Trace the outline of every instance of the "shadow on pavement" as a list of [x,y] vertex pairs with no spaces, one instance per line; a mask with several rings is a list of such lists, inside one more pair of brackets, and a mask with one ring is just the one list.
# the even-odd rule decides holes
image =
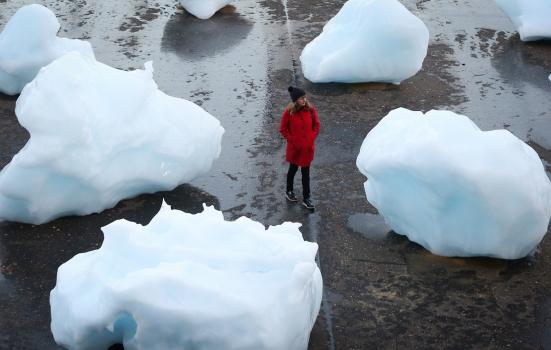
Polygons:
[[252,28],[252,23],[245,19],[235,12],[235,8],[231,6],[226,6],[212,17],[208,20],[201,20],[193,16],[186,12],[173,14],[165,27],[162,39],[161,46],[162,50],[175,53],[179,56],[193,60],[198,60],[215,55],[228,49],[236,45],[241,41],[246,38]]
[[498,71],[502,78],[510,82],[513,87],[517,87],[519,81],[528,83],[543,90],[548,91],[549,87],[548,75],[551,70],[551,58],[547,53],[551,47],[551,40],[531,42],[522,42],[518,34],[511,36],[508,39],[502,31],[496,34],[497,41],[491,50],[495,52],[492,58],[492,66]]

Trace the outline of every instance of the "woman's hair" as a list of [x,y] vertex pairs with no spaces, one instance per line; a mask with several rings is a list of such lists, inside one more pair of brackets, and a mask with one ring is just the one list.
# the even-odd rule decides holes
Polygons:
[[299,105],[297,102],[290,102],[287,106],[287,110],[289,111],[290,115],[292,115],[298,111],[303,108],[307,110],[311,110],[311,106],[308,100],[306,100],[304,106]]

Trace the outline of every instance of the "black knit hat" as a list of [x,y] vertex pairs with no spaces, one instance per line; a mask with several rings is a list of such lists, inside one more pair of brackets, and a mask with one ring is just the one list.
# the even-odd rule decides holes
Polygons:
[[288,90],[290,94],[292,101],[295,102],[301,97],[306,95],[306,92],[300,88],[289,86]]

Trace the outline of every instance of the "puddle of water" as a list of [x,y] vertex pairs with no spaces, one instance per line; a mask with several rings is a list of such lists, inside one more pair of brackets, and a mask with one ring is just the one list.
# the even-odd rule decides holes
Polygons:
[[546,81],[546,68],[541,58],[551,53],[551,43],[531,44],[520,42],[513,26],[509,19],[492,0],[483,2],[471,0],[456,2],[446,0],[434,0],[429,2],[424,2],[421,9],[417,9],[415,2],[407,1],[409,8],[424,21],[429,28],[432,43],[442,43],[450,47],[453,51],[450,56],[456,63],[447,69],[457,79],[453,84],[458,84],[466,101],[457,106],[434,106],[434,108],[449,109],[467,115],[483,130],[501,129],[506,128],[524,141],[532,141],[547,149],[551,149],[551,101],[549,97],[549,87]]
[[207,21],[198,19],[187,13],[182,14],[178,13],[173,14],[165,27],[161,45],[162,49],[166,51],[175,53],[183,57],[195,60],[219,54],[234,46],[247,37],[253,25],[250,21],[234,11],[230,12],[217,13]]
[[453,273],[471,271],[472,273],[489,280],[499,279],[501,274],[508,268],[508,262],[504,260],[485,258],[461,258],[437,256],[428,251],[424,251],[420,254],[407,254],[406,259],[410,271],[417,273],[429,273],[437,269],[444,269],[449,273]]
[[[333,320],[332,303],[340,300],[338,294],[330,292],[324,284],[323,289],[323,295],[321,307],[321,312],[325,320],[326,330],[328,332],[329,342],[329,350],[335,350],[335,341],[333,333]],[[310,240],[319,244],[319,236],[320,220],[321,218],[319,213],[313,213],[307,217],[305,228],[307,231]],[[316,256],[316,262],[321,271],[320,253],[318,249],[318,253]]]
[[483,257],[460,258],[456,257],[446,257],[434,255],[428,251],[424,251],[420,253],[405,254],[406,261],[410,272],[416,274],[423,274],[427,276],[431,276],[435,273],[440,273],[444,272],[450,276],[453,276],[453,280],[463,283],[471,284],[474,279],[480,279],[488,281],[505,281],[517,275],[525,273],[533,269],[535,263],[536,257],[528,257],[524,259],[514,260],[505,260]]
[[390,233],[391,229],[385,222],[383,217],[379,215],[368,213],[359,213],[351,215],[348,219],[347,226],[356,232],[361,233],[365,237],[372,240],[383,240]]
[[321,308],[325,319],[326,325],[326,330],[329,336],[329,345],[328,343],[329,350],[336,350],[336,344],[333,332],[333,321],[334,317],[333,310],[333,306],[332,308],[333,303],[341,301],[343,299],[342,295],[330,291],[324,286],[322,305]]
[[[237,194],[250,192],[248,186],[256,165],[249,152],[253,147],[264,123],[268,92],[269,45],[275,40],[273,27],[285,24],[272,24],[269,10],[255,0],[243,0],[235,3],[234,7],[227,7],[207,21],[200,21],[180,9],[174,1],[160,0],[154,3],[142,2],[116,2],[105,0],[90,1],[80,0],[46,0],[42,3],[56,13],[61,24],[60,36],[72,38],[84,38],[92,44],[98,61],[120,69],[142,69],[145,61],[153,61],[155,80],[161,91],[173,96],[184,98],[199,105],[218,119],[226,130],[222,143],[222,153],[208,174],[192,183],[220,198],[222,210],[254,201],[248,195],[238,199]],[[20,7],[33,1],[27,0],[11,0],[6,3],[0,3],[0,13],[8,18]],[[232,177],[220,177],[222,170]],[[240,181],[231,180],[237,177]]]

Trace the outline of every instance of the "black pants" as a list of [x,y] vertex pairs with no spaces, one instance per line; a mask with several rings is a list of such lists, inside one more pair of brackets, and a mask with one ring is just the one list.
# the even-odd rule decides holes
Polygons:
[[[309,171],[309,167],[301,167],[303,194],[304,199],[310,198],[310,184]],[[287,175],[287,191],[293,191],[293,183],[295,175],[298,170],[298,166],[294,164],[290,164],[289,169]]]

